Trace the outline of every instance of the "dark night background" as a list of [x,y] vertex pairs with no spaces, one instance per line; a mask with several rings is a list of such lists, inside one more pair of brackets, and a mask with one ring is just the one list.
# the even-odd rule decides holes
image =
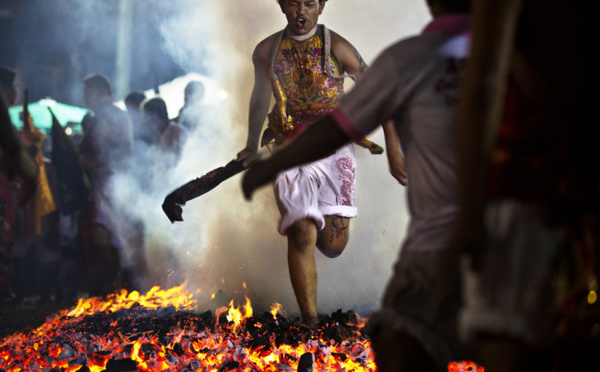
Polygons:
[[[17,104],[21,103],[24,89],[29,91],[29,103],[48,97],[60,102],[85,107],[82,95],[82,78],[91,73],[105,74],[113,83],[117,72],[116,63],[119,17],[119,0],[93,1],[69,0],[0,0],[0,64],[15,69],[20,74],[17,86],[19,93]],[[131,64],[129,90],[145,90],[153,88],[156,82],[163,83],[185,73],[162,47],[159,17],[167,17],[174,4],[167,2],[133,1],[131,15]]]

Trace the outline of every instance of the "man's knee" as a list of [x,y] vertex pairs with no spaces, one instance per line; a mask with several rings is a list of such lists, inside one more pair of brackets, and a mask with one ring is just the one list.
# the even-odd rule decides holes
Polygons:
[[348,218],[337,216],[325,216],[325,228],[319,232],[317,243],[318,249],[326,256],[330,258],[335,258],[342,254],[349,240],[349,226],[350,220]]
[[337,240],[333,241],[327,241],[324,243],[318,242],[317,245],[318,249],[322,252],[322,254],[329,258],[335,258],[341,255],[346,247],[347,240],[344,242]]
[[297,222],[287,229],[287,235],[290,248],[301,252],[305,251],[305,250],[314,248],[316,244],[317,230],[315,223],[312,219],[305,219]]

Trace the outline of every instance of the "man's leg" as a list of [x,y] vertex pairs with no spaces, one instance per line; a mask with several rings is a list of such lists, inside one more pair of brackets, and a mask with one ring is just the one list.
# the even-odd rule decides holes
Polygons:
[[317,229],[313,219],[304,219],[297,222],[288,229],[287,237],[288,239],[288,264],[291,281],[304,323],[308,328],[315,328],[318,324],[316,291],[317,275],[314,253],[317,239]]
[[304,219],[297,222],[288,229],[288,263],[291,280],[304,323],[311,329],[318,324],[316,289],[317,283],[317,273],[314,252],[317,245],[322,253],[331,258],[339,256],[343,251],[348,241],[349,235],[349,219],[337,216],[325,216],[325,228],[317,233],[315,222],[311,219]]
[[349,240],[349,235],[350,219],[348,218],[334,215],[325,216],[325,225],[324,229],[318,232],[317,247],[324,255],[330,258],[338,257],[344,250]]
[[404,333],[394,331],[389,328],[381,328],[373,339],[373,349],[376,354],[376,364],[380,372],[436,372],[440,370],[433,359],[416,339]]

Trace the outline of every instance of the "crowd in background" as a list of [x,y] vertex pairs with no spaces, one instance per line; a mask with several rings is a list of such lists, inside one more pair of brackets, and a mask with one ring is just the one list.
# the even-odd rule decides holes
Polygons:
[[115,104],[110,81],[101,74],[88,75],[82,82],[82,91],[88,110],[81,122],[82,131],[67,135],[64,127],[57,120],[48,132],[38,129],[28,110],[24,109],[18,131],[8,115],[8,108],[15,104],[17,93],[17,71],[3,65],[0,70],[4,103],[2,125],[8,134],[2,140],[26,151],[33,161],[35,174],[28,179],[14,170],[17,158],[3,142],[0,175],[0,215],[2,232],[0,242],[0,299],[5,302],[16,303],[26,300],[71,302],[78,297],[105,295],[121,288],[144,291],[154,284],[146,282],[147,262],[144,249],[144,224],[114,200],[114,175],[124,171],[134,175],[136,188],[141,192],[150,185],[143,164],[161,168],[165,173],[177,163],[185,141],[197,126],[200,112],[208,107],[203,103],[205,88],[201,81],[192,81],[186,86],[184,105],[175,117],[170,116],[164,99],[158,94],[149,95],[136,90],[125,97],[125,111]]

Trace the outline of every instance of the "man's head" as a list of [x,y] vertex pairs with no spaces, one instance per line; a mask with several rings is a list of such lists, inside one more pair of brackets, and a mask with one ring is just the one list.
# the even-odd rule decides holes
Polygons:
[[[284,2],[285,4],[286,0],[277,0],[279,4],[283,11]],[[323,3],[325,2],[329,0],[319,0],[319,3]]]
[[15,71],[4,66],[0,66],[0,82],[2,85],[2,89],[7,101],[8,105],[14,105],[16,100],[17,92],[14,85],[15,81],[17,75]]
[[432,14],[436,16],[444,14],[459,13],[469,13],[471,8],[471,0],[426,0],[427,4],[430,9]]
[[160,133],[168,123],[169,119],[168,113],[165,101],[159,97],[154,97],[144,101],[141,105],[144,119],[152,131]]
[[98,108],[99,106],[112,100],[112,95],[109,80],[105,77],[99,74],[92,74],[84,78],[84,98],[86,103],[89,108],[93,110]]
[[304,35],[310,32],[315,27],[324,8],[327,0],[277,0],[280,6],[282,11],[286,16],[288,24],[288,31],[293,35]]
[[144,93],[140,91],[135,91],[128,93],[124,100],[124,102],[128,112],[135,111],[140,111],[142,102],[146,99],[146,97]]
[[184,92],[184,104],[187,106],[196,103],[200,102],[203,100],[205,93],[205,88],[204,84],[200,81],[190,81],[186,86]]

